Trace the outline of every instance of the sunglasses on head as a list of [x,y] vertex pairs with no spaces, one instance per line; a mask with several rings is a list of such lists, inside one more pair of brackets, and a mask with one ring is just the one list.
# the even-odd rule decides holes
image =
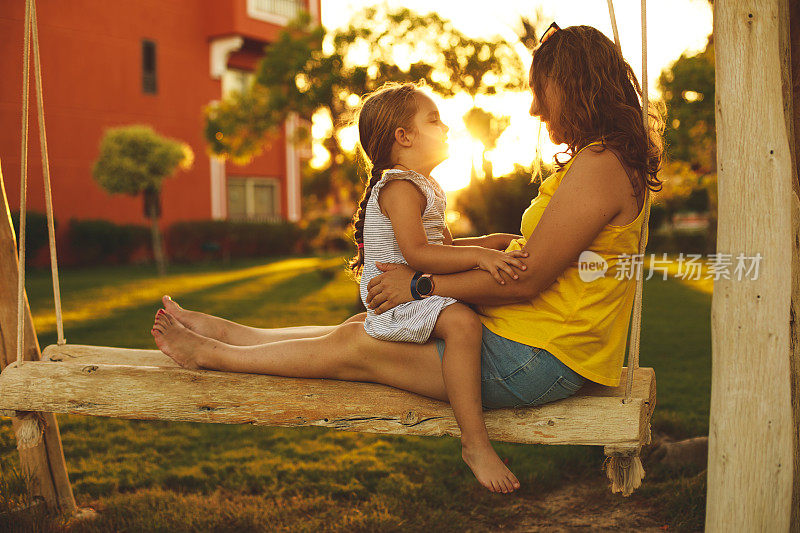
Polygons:
[[539,41],[540,45],[544,43],[547,39],[560,29],[556,22],[552,22],[550,26],[546,29]]

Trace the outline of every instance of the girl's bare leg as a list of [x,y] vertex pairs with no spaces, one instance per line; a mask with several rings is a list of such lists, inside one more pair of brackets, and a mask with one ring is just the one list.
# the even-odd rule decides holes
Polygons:
[[202,368],[233,372],[247,372],[294,377],[323,378],[381,383],[443,401],[449,400],[442,376],[442,367],[434,341],[423,344],[383,341],[372,338],[366,332],[361,322],[353,321],[336,326],[330,333],[317,337],[286,340],[251,346],[235,346],[201,336],[185,327],[167,312],[159,311],[152,333],[159,348],[184,368]]
[[466,304],[454,303],[445,308],[440,314],[431,335],[445,340],[445,348],[442,360],[442,372],[451,407],[461,430],[462,457],[473,472],[480,483],[493,492],[511,493],[521,485],[513,473],[508,469],[492,447],[484,421],[481,397],[481,351],[482,325],[476,314]]
[[[159,309],[152,333],[158,348],[185,368],[203,368],[233,372],[245,372],[296,377],[323,378],[380,383],[443,401],[450,401],[444,379],[444,370],[434,340],[423,344],[382,341],[369,336],[364,329],[363,323],[354,317],[322,336],[284,340],[259,345],[235,346],[202,336],[188,329],[168,313]],[[451,338],[449,342],[450,348],[458,343]],[[473,371],[475,376],[480,376],[480,367]],[[476,396],[480,407],[480,388]]]
[[[256,345],[285,340],[316,337],[328,334],[334,330],[337,326],[301,326],[281,328],[258,328],[244,325],[223,318],[193,310],[184,309],[168,296],[164,295],[162,300],[165,310],[187,328],[202,336],[221,341],[231,345],[241,346]],[[366,313],[360,313],[348,319],[345,323],[356,321],[363,322]]]

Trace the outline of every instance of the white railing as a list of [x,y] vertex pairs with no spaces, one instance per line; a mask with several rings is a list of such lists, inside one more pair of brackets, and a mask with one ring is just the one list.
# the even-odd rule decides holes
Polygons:
[[247,7],[248,15],[253,18],[279,24],[285,24],[297,16],[301,10],[306,9],[305,0],[247,0]]
[[248,217],[245,215],[234,215],[228,217],[228,220],[232,222],[246,222],[255,223],[278,224],[282,223],[287,222],[286,219],[279,215],[265,215],[261,216],[255,215]]

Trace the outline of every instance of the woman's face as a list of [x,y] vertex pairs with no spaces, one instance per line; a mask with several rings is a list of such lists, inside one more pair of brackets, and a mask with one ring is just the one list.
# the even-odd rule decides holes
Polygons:
[[564,142],[563,135],[557,122],[556,118],[560,116],[561,107],[559,95],[554,83],[550,78],[546,78],[545,83],[545,89],[544,102],[538,99],[531,80],[529,84],[532,96],[532,103],[529,112],[531,116],[538,117],[545,125],[548,131],[551,141],[555,144],[560,144]]

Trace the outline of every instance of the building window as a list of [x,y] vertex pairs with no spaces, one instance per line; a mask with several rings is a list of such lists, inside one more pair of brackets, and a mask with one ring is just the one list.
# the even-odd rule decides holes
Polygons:
[[253,72],[237,69],[231,69],[229,68],[224,71],[222,78],[222,94],[223,98],[228,96],[233,93],[238,92],[243,92],[253,85],[255,79],[255,75]]
[[285,25],[299,14],[300,11],[306,9],[305,0],[247,0],[247,9],[248,15],[252,18],[281,25]]
[[142,40],[142,89],[145,94],[157,94],[156,64],[156,42],[148,40]]
[[230,220],[244,221],[271,222],[280,220],[280,201],[278,180],[273,178],[243,177],[228,177],[227,182],[228,216]]

